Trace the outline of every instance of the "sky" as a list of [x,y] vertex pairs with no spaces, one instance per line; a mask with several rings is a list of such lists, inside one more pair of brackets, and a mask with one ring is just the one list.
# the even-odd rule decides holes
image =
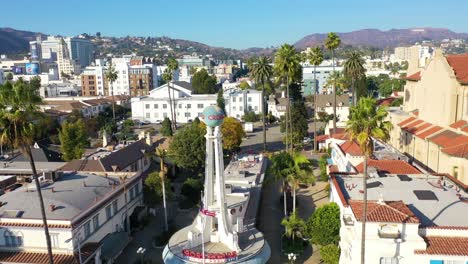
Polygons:
[[244,48],[277,46],[283,43],[293,43],[310,33],[345,32],[368,28],[374,28],[385,30],[396,28],[430,27],[447,28],[457,32],[468,32],[468,0],[462,0],[325,0],[203,0],[30,0],[2,1],[1,5],[0,27],[11,27],[16,29],[68,36],[83,33],[94,34],[99,31],[104,36],[165,36],[202,42],[208,45],[240,49]]

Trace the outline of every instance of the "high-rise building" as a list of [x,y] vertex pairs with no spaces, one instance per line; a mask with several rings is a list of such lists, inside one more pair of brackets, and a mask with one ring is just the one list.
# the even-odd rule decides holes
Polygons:
[[110,95],[108,83],[105,77],[105,71],[108,69],[104,66],[100,65],[94,66],[89,66],[85,69],[81,75],[82,91],[82,96],[89,96],[102,95],[106,96]]
[[132,96],[140,96],[147,95],[154,87],[153,68],[148,66],[143,65],[141,66],[130,66],[129,71],[130,91]]
[[38,36],[35,41],[30,41],[30,48],[31,56],[33,60],[48,60],[57,61],[63,40],[68,51],[69,57],[70,59],[75,60],[83,67],[90,65],[94,58],[94,48],[93,43],[89,40],[83,38],[65,37],[66,38],[59,37],[49,36],[44,41],[41,36]]
[[61,39],[57,55],[57,60],[60,78],[63,78],[65,73],[67,75],[79,74],[80,72],[80,67],[79,63],[75,60],[71,58],[70,54],[65,41]]

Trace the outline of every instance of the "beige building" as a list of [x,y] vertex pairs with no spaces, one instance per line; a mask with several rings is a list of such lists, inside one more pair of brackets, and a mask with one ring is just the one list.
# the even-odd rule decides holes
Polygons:
[[468,184],[468,92],[468,54],[444,56],[440,51],[436,51],[433,58],[422,68],[415,64],[418,60],[410,59],[410,69],[405,88],[403,110],[391,109],[389,117],[394,126],[391,136],[391,144],[412,158],[417,165],[431,172],[449,174],[464,184]]

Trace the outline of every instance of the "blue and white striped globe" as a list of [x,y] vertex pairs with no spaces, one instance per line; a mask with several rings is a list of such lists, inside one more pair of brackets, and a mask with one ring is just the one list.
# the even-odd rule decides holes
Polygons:
[[210,127],[214,127],[222,125],[225,116],[224,112],[220,107],[212,105],[205,108],[202,114],[202,118],[201,119],[206,125]]

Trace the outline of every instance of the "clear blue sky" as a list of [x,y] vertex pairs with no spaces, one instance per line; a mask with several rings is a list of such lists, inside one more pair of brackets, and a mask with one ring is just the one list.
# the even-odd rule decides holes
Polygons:
[[12,27],[17,29],[37,31],[49,34],[74,35],[85,32],[93,34],[99,30],[104,36],[166,36],[203,42],[210,45],[237,48],[276,46],[283,43],[293,43],[309,33],[322,33],[331,31],[344,32],[367,28],[376,28],[384,30],[395,28],[424,27],[444,27],[459,32],[468,32],[468,0],[462,0],[326,0],[164,0],[24,0],[22,1],[1,1],[0,27]]

